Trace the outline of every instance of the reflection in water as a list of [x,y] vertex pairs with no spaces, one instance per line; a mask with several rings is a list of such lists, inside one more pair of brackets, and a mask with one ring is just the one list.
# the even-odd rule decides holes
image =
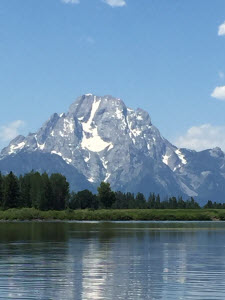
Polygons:
[[154,222],[136,223],[29,223],[0,223],[0,299],[50,299],[97,300],[126,299],[130,300],[163,299],[224,299],[225,287],[225,237],[225,230],[224,223],[160,223]]

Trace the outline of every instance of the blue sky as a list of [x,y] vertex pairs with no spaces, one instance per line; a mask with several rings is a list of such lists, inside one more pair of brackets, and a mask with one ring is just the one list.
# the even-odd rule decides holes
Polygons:
[[160,129],[162,135],[178,145],[198,150],[218,145],[225,149],[225,0],[80,0],[0,0],[0,94],[1,108],[0,131],[0,148],[8,144],[9,140],[16,135],[35,131],[55,112],[66,112],[70,104],[81,94],[92,93],[99,95],[109,94],[123,99],[127,106],[134,108],[140,107],[148,111],[154,124]]

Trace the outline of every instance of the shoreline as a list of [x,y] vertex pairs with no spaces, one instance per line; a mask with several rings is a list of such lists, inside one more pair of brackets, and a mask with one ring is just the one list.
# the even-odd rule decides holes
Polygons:
[[121,222],[130,221],[209,221],[216,222],[225,221],[225,209],[124,209],[80,210],[47,211],[42,211],[32,208],[23,208],[19,209],[9,209],[4,211],[0,211],[0,222],[15,221],[25,221],[42,222],[46,221],[50,222],[73,221],[94,221],[92,222],[99,221],[117,221]]

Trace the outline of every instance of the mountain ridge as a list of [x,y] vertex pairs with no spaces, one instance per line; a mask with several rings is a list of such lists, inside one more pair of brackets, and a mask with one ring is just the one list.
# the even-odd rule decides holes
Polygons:
[[[82,179],[79,184],[71,183],[75,190],[79,190],[79,185],[83,187],[87,186],[94,190],[101,181],[109,181],[114,190],[137,192],[142,192],[147,195],[151,192],[158,192],[164,195],[177,195],[198,197],[200,201],[206,201],[214,195],[214,199],[222,202],[225,195],[225,156],[220,148],[205,150],[200,152],[186,149],[179,149],[162,136],[159,131],[152,123],[148,113],[140,108],[134,110],[126,106],[122,100],[108,95],[102,97],[91,94],[79,96],[76,101],[70,105],[68,112],[60,114],[54,113],[36,133],[31,133],[26,137],[20,135],[10,142],[8,146],[1,151],[0,158],[0,169],[4,174],[10,171],[5,161],[9,162],[12,169],[16,170],[16,174],[24,172],[24,167],[18,159],[19,155],[23,155],[23,164],[26,164],[26,173],[33,167],[37,170],[38,164],[32,164],[32,155],[36,157],[38,152],[42,167],[38,171],[44,171],[44,165],[49,165],[48,172],[57,171],[57,164],[61,165],[60,172],[65,174],[73,169],[74,173],[82,175]],[[45,154],[51,155],[52,167],[47,163]],[[64,162],[59,164],[59,160]]]

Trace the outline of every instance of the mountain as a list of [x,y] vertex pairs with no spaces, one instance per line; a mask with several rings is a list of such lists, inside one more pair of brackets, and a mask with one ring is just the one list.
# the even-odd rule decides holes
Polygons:
[[114,190],[137,192],[142,192],[147,195],[151,192],[155,192],[165,195],[173,195],[192,196],[201,201],[206,201],[210,199],[214,201],[225,201],[225,156],[220,148],[198,152],[186,149],[179,149],[161,136],[159,130],[152,124],[149,114],[141,109],[134,110],[127,107],[122,100],[110,96],[98,97],[89,93],[78,98],[70,107],[68,113],[59,115],[55,113],[50,118],[36,133],[31,133],[27,137],[21,136],[16,137],[0,154],[0,172],[7,173],[12,170],[17,174],[28,172],[33,169],[41,172],[45,171],[49,173],[59,172],[67,176],[73,190],[80,190],[86,188],[95,190],[101,181],[109,181]]

